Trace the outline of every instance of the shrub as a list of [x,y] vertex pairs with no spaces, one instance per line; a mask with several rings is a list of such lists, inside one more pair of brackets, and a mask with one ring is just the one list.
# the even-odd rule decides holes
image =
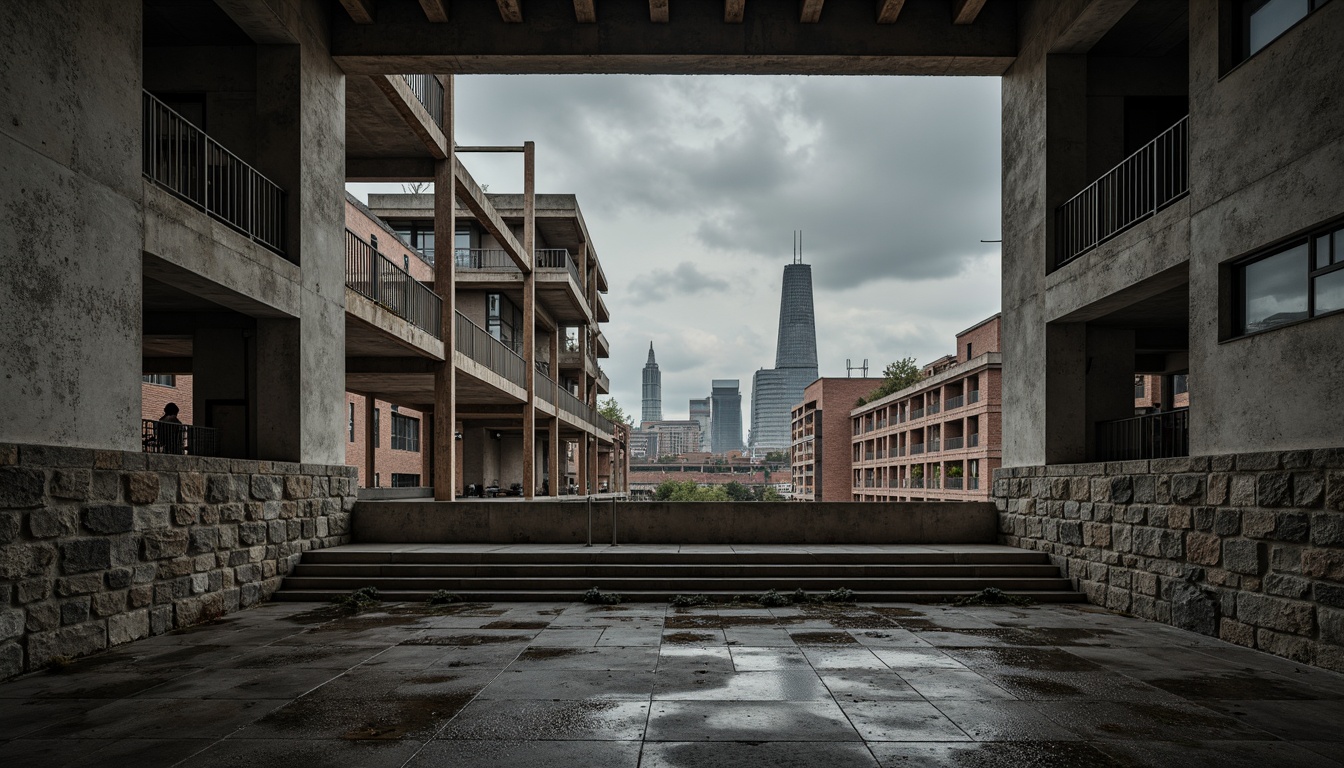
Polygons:
[[348,594],[335,597],[332,602],[339,606],[350,609],[359,610],[377,604],[381,601],[377,588],[373,586],[366,586],[357,589]]
[[438,590],[431,595],[426,601],[431,605],[445,605],[462,602],[463,598],[457,594],[451,593],[446,590]]
[[583,594],[582,601],[587,604],[604,605],[619,605],[623,599],[621,595],[617,593],[603,593],[595,586]]

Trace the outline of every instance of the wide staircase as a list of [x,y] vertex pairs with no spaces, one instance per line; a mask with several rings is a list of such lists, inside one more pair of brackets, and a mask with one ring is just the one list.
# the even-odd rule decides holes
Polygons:
[[326,601],[361,587],[375,586],[384,600],[423,601],[440,589],[472,601],[573,601],[592,587],[621,594],[627,602],[666,601],[674,596],[702,594],[722,600],[774,590],[787,594],[799,589],[815,594],[843,588],[854,591],[856,600],[871,602],[941,602],[972,595],[990,587],[1043,602],[1077,602],[1085,600],[1043,553],[995,545],[849,547],[845,546],[724,548],[662,546],[596,547],[544,545],[364,545],[309,551],[286,578],[274,599],[294,601]]

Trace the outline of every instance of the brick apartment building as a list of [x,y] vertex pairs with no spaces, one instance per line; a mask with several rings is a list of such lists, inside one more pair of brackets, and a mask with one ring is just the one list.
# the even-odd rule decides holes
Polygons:
[[859,501],[989,500],[991,473],[1001,465],[1001,392],[1000,318],[997,314],[956,335],[956,355],[944,357],[924,367],[925,379],[910,387],[853,409],[850,413],[851,444],[850,449],[852,500]]
[[883,380],[878,378],[819,378],[805,388],[802,403],[793,408],[790,456],[792,472],[792,499],[806,501],[848,501],[852,499],[851,454],[851,412],[858,400],[875,390]]

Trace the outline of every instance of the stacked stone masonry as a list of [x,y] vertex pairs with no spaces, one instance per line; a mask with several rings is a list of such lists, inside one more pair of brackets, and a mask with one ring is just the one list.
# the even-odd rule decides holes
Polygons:
[[1322,667],[1344,672],[1344,448],[1212,456],[1145,461],[1007,468],[995,473],[994,493],[999,513],[1001,543],[1045,551],[1092,603]]
[[0,680],[61,660],[206,621],[268,599],[305,550],[349,543],[350,513],[355,501],[355,468],[348,467],[6,444],[0,444]]

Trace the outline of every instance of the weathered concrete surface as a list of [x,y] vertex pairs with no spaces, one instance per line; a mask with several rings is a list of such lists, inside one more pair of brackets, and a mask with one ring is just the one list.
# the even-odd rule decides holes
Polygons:
[[1344,448],[1128,462],[1021,467],[995,472],[994,492],[1000,515],[1000,543],[1045,551],[1092,603],[1207,634],[1302,662],[1344,672]]
[[117,0],[95,0],[53,22],[51,3],[4,3],[0,8],[0,24],[5,30],[5,52],[0,61],[0,172],[9,181],[0,188],[0,263],[0,372],[0,440],[127,449],[138,446],[140,395],[141,146],[141,16]]
[[[602,502],[592,505],[592,540],[611,542],[613,508],[616,515],[616,536],[619,543],[748,544],[922,544],[993,543],[997,532],[994,505],[986,502],[920,503],[778,502]],[[460,501],[449,503],[418,501],[361,501],[356,505],[353,526],[355,542],[366,543],[581,543],[587,541],[589,522],[588,505],[581,501]]]
[[215,618],[262,601],[274,591],[305,550],[349,542],[349,515],[355,496],[355,468],[31,445],[0,444],[0,679],[42,667],[57,658],[72,658]]

